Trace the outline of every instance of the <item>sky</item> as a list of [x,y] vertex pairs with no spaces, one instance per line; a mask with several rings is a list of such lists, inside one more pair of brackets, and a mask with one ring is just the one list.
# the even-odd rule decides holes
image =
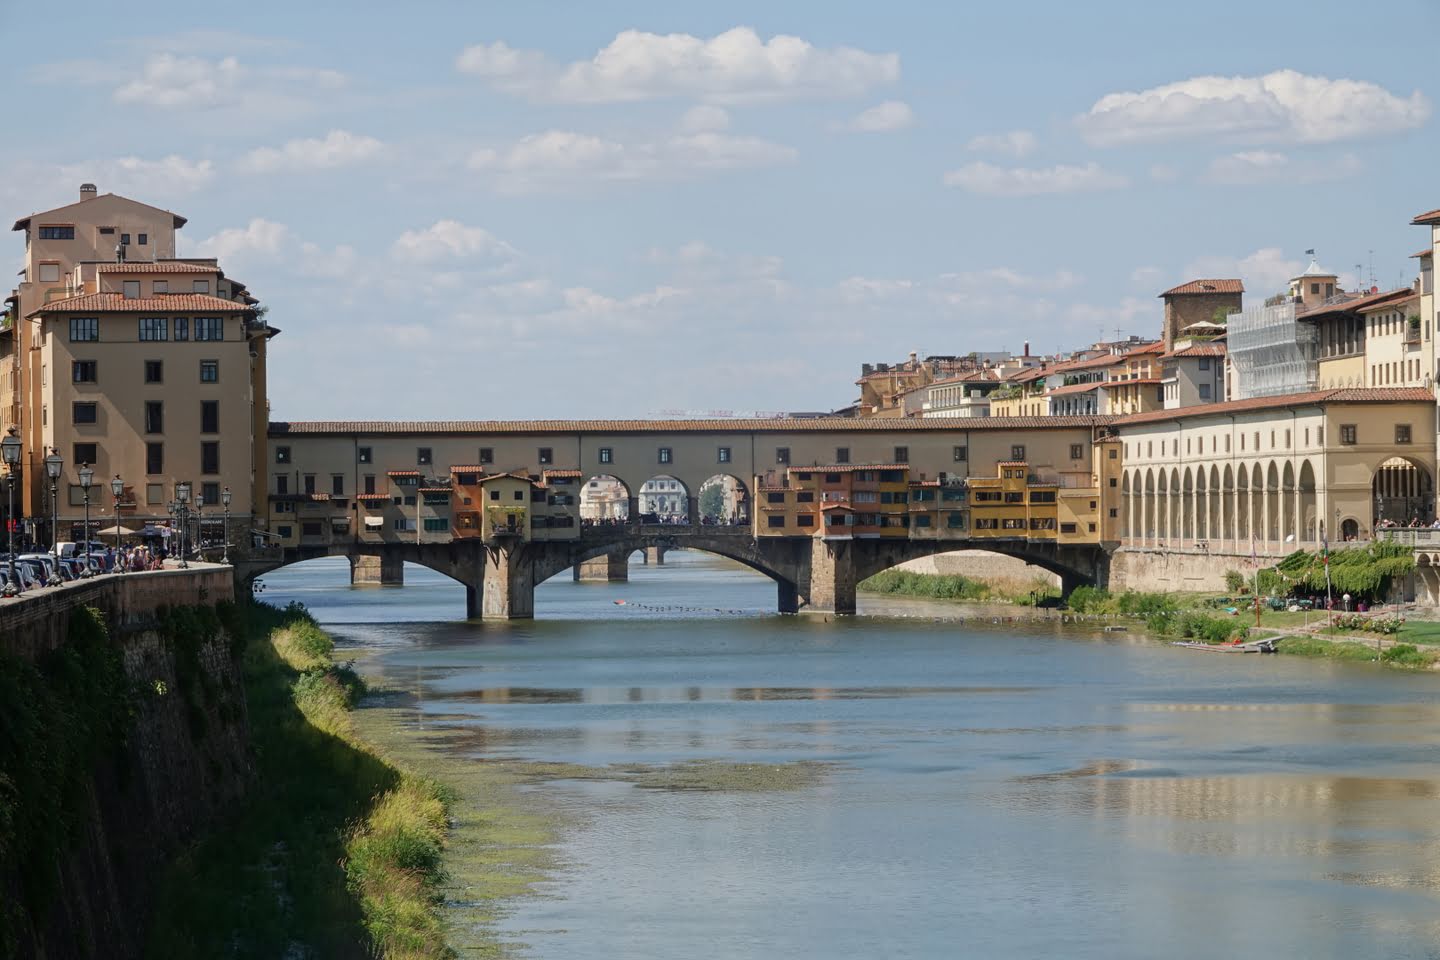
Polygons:
[[1410,217],[1440,205],[1440,187],[1425,178],[1437,153],[1436,89],[1422,39],[1440,32],[1440,6],[1431,1],[1138,3],[613,2],[435,3],[250,2],[241,6],[186,3],[26,5],[0,4],[10,135],[0,147],[0,200],[15,218],[73,201],[81,181],[186,215],[179,255],[215,256],[269,308],[271,419],[545,419],[827,410],[852,402],[861,363],[983,350],[1065,351],[1120,334],[1159,335],[1161,290],[1194,277],[1242,277],[1251,296],[1274,294],[1316,254],[1345,283],[1408,284],[1427,236]]

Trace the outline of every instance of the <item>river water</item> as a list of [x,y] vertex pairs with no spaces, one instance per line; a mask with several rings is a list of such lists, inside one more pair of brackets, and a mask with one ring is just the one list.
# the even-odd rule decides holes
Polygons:
[[817,781],[794,790],[674,791],[610,782],[554,781],[532,789],[578,816],[557,843],[562,864],[539,897],[516,900],[501,930],[534,958],[982,957],[987,958],[1440,957],[1440,677],[1296,658],[1206,655],[1126,636],[1048,624],[936,623],[961,607],[862,599],[862,616],[835,621],[773,616],[774,585],[728,561],[680,552],[661,568],[633,564],[628,584],[574,584],[566,574],[539,587],[533,623],[465,624],[461,588],[421,568],[407,568],[405,588],[350,588],[344,561],[316,561],[267,577],[265,600],[302,600],[381,683],[412,692],[421,727],[485,732],[483,737],[427,738],[433,751],[597,765],[716,760],[776,764],[815,760],[826,765]]

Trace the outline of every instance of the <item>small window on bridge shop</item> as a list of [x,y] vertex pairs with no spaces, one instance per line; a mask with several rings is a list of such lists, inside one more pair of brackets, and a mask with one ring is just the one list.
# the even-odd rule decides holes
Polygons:
[[1056,502],[1056,493],[1053,491],[1041,491],[1037,490],[1030,493],[1030,502],[1033,504],[1052,504]]
[[[824,474],[824,482],[828,484],[837,484],[841,482],[841,475],[837,473]],[[864,474],[857,474],[858,478],[864,480]],[[809,479],[809,475],[802,475],[800,479]]]
[[1410,424],[1396,424],[1394,428],[1395,444],[1410,444],[1412,441]]
[[814,514],[799,514],[796,518],[796,525],[799,527],[814,527]]
[[274,480],[275,494],[281,496],[288,495],[288,475],[282,474],[276,474]]
[[417,497],[414,495],[408,495],[403,498],[405,506],[415,506],[417,502]]
[[423,522],[425,532],[445,532],[449,530],[449,519],[443,518],[425,518]]
[[[1108,452],[1108,459],[1114,460],[1118,458],[1118,451],[1112,445]],[[1212,448],[1213,446],[1213,440],[1212,442]]]
[[301,530],[302,536],[321,536],[323,527],[321,522],[306,521],[301,523]]
[[315,475],[311,474],[307,474],[303,476],[303,492],[308,495],[315,493]]
[[1340,427],[1340,443],[1344,445],[1353,445],[1357,443],[1357,426],[1354,424],[1342,424]]
[[96,424],[98,419],[98,405],[94,402],[73,402],[72,407],[72,424]]
[[416,461],[417,465],[431,465],[433,461],[432,448],[424,447],[417,448]]
[[776,463],[780,465],[788,465],[790,462],[790,448],[786,447],[776,447]]
[[[999,523],[998,519],[990,518],[977,518],[974,525],[976,530],[992,530],[999,529]],[[951,523],[951,527],[958,525]],[[953,518],[955,514],[950,515]]]
[[772,515],[767,518],[769,528],[783,528],[785,525],[785,517],[782,515]]
[[277,533],[280,538],[285,539],[291,538],[293,534],[293,526],[289,525],[281,525],[277,527]]
[[782,491],[772,491],[767,493],[767,502],[773,504],[781,504],[785,503],[785,493]]
[[1008,491],[1004,493],[1004,503],[1024,503],[1024,493],[1017,491]]
[[530,499],[532,503],[545,503],[547,499],[546,489],[538,487],[533,487],[530,492]]
[[277,446],[275,449],[275,463],[291,463],[291,448],[288,446]]
[[840,464],[850,464],[850,449],[847,447],[836,447],[835,463]]
[[96,464],[98,445],[94,443],[75,443],[72,447],[72,463],[78,465],[91,465]]
[[894,462],[899,463],[908,463],[909,459],[909,453],[908,446],[896,446],[894,449]]
[[657,451],[657,462],[661,464],[668,464],[673,462],[673,453],[672,448],[666,447],[660,447]]
[[1082,444],[1070,444],[1070,459],[1075,460],[1081,460],[1084,456],[1084,449]]
[[[797,491],[796,496],[796,503],[809,503],[814,502],[814,491]],[[782,495],[782,503],[783,501],[783,493]]]
[[717,463],[731,463],[731,448],[727,446],[717,447]]
[[344,494],[344,478],[343,474],[332,474],[331,494],[336,497]]
[[953,462],[964,462],[968,460],[968,445],[957,445],[953,447]]
[[373,462],[372,448],[367,446],[357,448],[357,463],[362,464],[369,464]]
[[600,447],[598,457],[600,464],[613,464],[613,448],[609,447]]
[[423,501],[426,506],[446,506],[450,503],[449,493],[433,492],[426,492],[423,496]]
[[1026,529],[1026,520],[1023,518],[1007,518],[1002,521],[1002,529],[1011,530],[1022,530]]
[[542,465],[549,465],[553,464],[553,452],[552,448],[538,448],[538,462]]
[[493,448],[483,447],[478,449],[478,462],[483,465],[494,463],[494,453]]
[[493,489],[489,491],[489,499],[492,501],[500,501],[500,491],[497,489]]
[[879,471],[879,478],[880,482],[889,483],[898,483],[904,481],[904,472],[896,470]]
[[1096,523],[1091,522],[1087,524],[1088,528],[1088,532],[1092,533],[1096,532],[1097,528]]
[[477,484],[479,479],[479,475],[474,473],[456,474],[455,481],[459,486],[473,486]]
[[917,514],[915,518],[915,526],[918,528],[927,528],[931,527],[931,516],[928,514]]
[[1000,491],[975,490],[974,495],[975,503],[997,503],[1001,501],[1002,497]]
[[512,500],[523,502],[526,499],[524,490],[514,490]]
[[965,492],[963,488],[945,488],[941,490],[940,500],[950,502],[958,501],[963,502],[965,498]]
[[953,511],[948,513],[947,520],[947,527],[954,529],[963,529],[965,526],[965,515],[961,512]]
[[1063,534],[1075,534],[1078,528],[1076,523],[1069,522],[1060,524],[1060,532]]
[[1026,449],[1024,445],[1012,445],[1010,460],[1021,461],[1026,460]]

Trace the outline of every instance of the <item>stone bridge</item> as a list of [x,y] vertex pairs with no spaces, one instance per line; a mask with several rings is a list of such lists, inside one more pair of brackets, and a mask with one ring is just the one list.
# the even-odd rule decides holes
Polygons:
[[963,549],[980,549],[1015,557],[1059,575],[1065,593],[1082,584],[1105,585],[1108,581],[1109,553],[1100,546],[1059,544],[1022,538],[902,540],[801,537],[754,537],[749,528],[631,524],[589,528],[576,540],[522,542],[518,538],[462,539],[446,543],[379,543],[341,542],[325,545],[291,547],[238,560],[235,568],[242,585],[281,567],[325,556],[346,556],[354,569],[363,564],[379,575],[376,582],[401,582],[403,563],[415,563],[440,573],[466,586],[467,617],[504,620],[533,617],[535,585],[602,556],[622,560],[638,549],[656,557],[671,548],[695,549],[732,559],[777,582],[777,611],[854,614],[858,582],[907,561]]

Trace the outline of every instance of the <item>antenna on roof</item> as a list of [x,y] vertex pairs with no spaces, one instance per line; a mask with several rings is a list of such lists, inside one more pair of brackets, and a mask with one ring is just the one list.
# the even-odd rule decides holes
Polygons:
[[1370,281],[1369,286],[1372,288],[1376,286],[1376,280],[1373,259],[1373,249],[1368,251],[1369,255],[1369,277]]

